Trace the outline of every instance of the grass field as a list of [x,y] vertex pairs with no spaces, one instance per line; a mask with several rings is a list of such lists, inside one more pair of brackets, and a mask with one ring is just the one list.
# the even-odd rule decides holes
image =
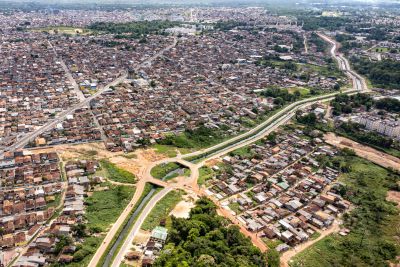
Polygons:
[[290,87],[292,88],[288,88],[288,92],[290,93],[294,93],[295,91],[299,91],[302,97],[303,96],[307,96],[310,92],[311,91],[307,88],[301,87]]
[[135,176],[131,173],[125,170],[118,167],[114,164],[106,160],[101,160],[101,166],[104,170],[107,176],[107,178],[113,181],[123,183],[128,183],[132,184],[136,182],[136,180]]
[[77,244],[77,249],[73,255],[73,262],[66,265],[74,267],[87,266],[91,258],[94,254],[105,236],[105,234],[110,225],[115,222],[118,217],[126,205],[128,204],[134,193],[134,188],[126,186],[114,186],[109,184],[105,184],[111,189],[104,191],[93,192],[93,194],[86,199],[85,203],[87,204],[85,216],[87,220],[87,228],[92,234],[84,238],[83,244]]
[[[117,232],[114,236],[112,240],[107,247],[105,252],[101,257],[97,266],[102,266],[106,259],[106,257],[109,252],[114,245],[114,244],[118,237],[121,233],[125,226],[128,222],[134,212],[138,209],[140,204],[149,193],[152,189],[153,187],[150,183],[146,183],[145,187],[138,201],[137,201],[135,205],[132,209],[129,215],[125,218],[124,223],[122,223]],[[116,251],[120,251],[119,250],[123,244],[127,236],[127,233],[129,233],[137,219],[137,216],[133,221],[131,225],[130,224],[129,229],[126,234],[123,238],[123,241],[119,243],[119,244]],[[113,254],[112,259],[114,259],[117,253]],[[157,188],[156,192],[160,190],[161,190],[161,188]],[[142,210],[143,208],[139,211],[139,216]],[[148,203],[148,200],[147,202],[144,203]]]
[[251,148],[249,146],[245,146],[237,149],[229,153],[230,156],[238,156],[243,159],[247,158],[251,158],[253,155],[252,151],[251,153]]
[[341,236],[333,234],[319,241],[309,248],[296,255],[292,260],[290,266],[294,267],[305,266],[309,267],[342,266],[388,266],[388,262],[393,260],[399,254],[400,250],[398,241],[400,237],[400,219],[399,212],[394,203],[386,201],[386,196],[388,189],[398,189],[397,183],[399,182],[400,176],[363,159],[352,156],[346,156],[341,159],[351,168],[350,172],[342,174],[339,178],[340,181],[345,183],[342,194],[356,206],[353,210],[343,216],[344,222],[344,226],[352,231],[346,236]]
[[133,187],[125,186],[117,186],[108,184],[110,190],[104,191],[93,192],[93,194],[85,200],[87,207],[85,216],[88,221],[87,225],[88,229],[94,232],[105,232],[109,227],[111,223],[113,223],[132,198],[135,190]]
[[272,239],[266,238],[262,238],[263,242],[267,245],[269,249],[275,249],[278,245],[283,244],[283,241],[282,241],[278,239]]
[[152,176],[157,179],[161,179],[163,178],[169,173],[181,167],[179,164],[175,163],[167,163],[165,164],[161,164],[156,166],[152,168],[151,173]]
[[181,191],[171,191],[163,198],[156,204],[150,213],[146,218],[141,227],[141,229],[146,230],[151,230],[160,224],[161,220],[166,219],[168,215],[178,203],[180,200],[181,202],[183,192]]
[[[384,53],[388,52],[392,50],[391,48],[383,47],[377,47],[372,49],[374,50],[372,51]],[[398,52],[397,53],[400,51],[399,49],[392,49]]]
[[151,148],[155,149],[156,152],[164,155],[168,157],[176,157],[177,155],[176,148],[172,146],[168,145],[154,144]]

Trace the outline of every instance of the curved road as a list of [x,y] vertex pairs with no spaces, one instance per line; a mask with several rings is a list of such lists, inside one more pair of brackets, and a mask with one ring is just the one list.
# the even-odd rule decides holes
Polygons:
[[[209,152],[215,152],[203,158],[201,162],[196,164],[186,161],[181,156],[161,160],[143,167],[141,171],[141,175],[134,197],[107,235],[105,240],[96,253],[89,265],[91,267],[95,267],[105,249],[116,233],[116,231],[129,213],[129,207],[133,207],[141,195],[144,188],[144,184],[148,181],[154,180],[150,173],[151,169],[156,165],[169,162],[177,162],[187,167],[191,170],[190,178],[174,184],[169,182],[165,188],[150,201],[137,221],[129,235],[121,250],[117,254],[112,266],[119,266],[123,258],[123,254],[126,250],[147,215],[158,201],[168,192],[175,188],[191,191],[199,195],[204,195],[204,192],[198,187],[197,181],[199,174],[199,169],[208,159],[219,157],[231,151],[255,142],[291,119],[295,114],[296,110],[306,107],[320,101],[326,101],[335,97],[339,92],[327,95],[319,96],[299,101],[291,104],[248,132],[221,143],[212,147],[184,155],[184,158],[199,155]],[[337,52],[338,44],[323,34],[319,33],[320,37],[332,45],[330,53],[337,61],[341,70],[353,81],[353,88],[342,93],[351,94],[368,90],[365,80],[359,75],[350,69],[350,65],[345,57]],[[220,214],[231,219],[233,223],[238,224],[241,228],[242,233],[251,238],[254,244],[263,251],[267,250],[265,244],[254,234],[247,231],[228,211],[221,207],[220,203],[216,200],[213,201],[218,205]]]

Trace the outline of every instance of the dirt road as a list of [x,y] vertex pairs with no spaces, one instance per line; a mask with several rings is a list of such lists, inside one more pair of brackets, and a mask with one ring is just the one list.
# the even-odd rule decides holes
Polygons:
[[326,230],[321,232],[321,235],[317,238],[313,240],[308,241],[299,245],[292,249],[288,251],[283,253],[281,256],[281,262],[280,266],[283,267],[289,267],[289,263],[292,257],[296,255],[301,252],[325,237],[340,230],[339,223],[335,220],[334,224],[330,228]]
[[324,138],[327,143],[340,148],[348,148],[354,150],[356,154],[360,157],[364,158],[386,168],[392,168],[400,171],[400,159],[391,155],[385,153],[372,148],[361,144],[351,140],[347,138],[338,136],[332,133],[327,133],[329,134],[325,134]]

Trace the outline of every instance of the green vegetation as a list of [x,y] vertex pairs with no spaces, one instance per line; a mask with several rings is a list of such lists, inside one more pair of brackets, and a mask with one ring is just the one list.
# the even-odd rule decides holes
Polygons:
[[182,165],[172,162],[170,163],[166,163],[158,165],[152,168],[150,173],[151,173],[152,176],[157,179],[161,179],[171,172],[180,168],[181,166]]
[[134,193],[134,188],[126,186],[116,186],[108,184],[107,185],[110,189],[106,191],[99,191],[93,192],[93,194],[85,200],[86,206],[87,204],[85,217],[87,221],[86,227],[91,234],[96,233],[103,233],[99,235],[87,235],[80,233],[85,236],[82,244],[78,244],[75,252],[73,255],[73,262],[66,265],[69,266],[75,267],[82,266],[87,266],[91,258],[94,254],[102,241],[104,234],[112,223],[116,220],[126,205],[128,204]]
[[296,114],[296,120],[300,123],[308,125],[313,126],[316,124],[317,120],[317,115],[316,117],[315,113],[311,112],[304,115],[303,114],[299,115],[300,114]]
[[242,159],[246,159],[253,158],[255,156],[250,147],[249,146],[245,146],[237,149],[229,153],[230,156],[237,156]]
[[159,141],[159,144],[171,146],[179,148],[190,148],[199,149],[207,147],[223,141],[228,137],[227,132],[230,128],[227,126],[222,126],[218,129],[212,129],[208,128],[201,124],[198,128],[192,130],[187,128],[183,133],[175,135],[167,135],[164,139]]
[[[146,183],[145,187],[139,199],[136,203],[134,207],[132,209],[130,213],[126,218],[124,222],[121,225],[111,241],[107,247],[105,251],[101,257],[97,265],[98,266],[102,266],[105,260],[107,255],[110,251],[114,245],[118,237],[121,233],[127,224],[128,224],[129,220],[134,212],[138,209],[140,204],[143,200],[149,193],[152,189],[153,187],[150,183]],[[116,251],[118,251],[126,238],[126,235],[133,226],[133,225],[136,220],[136,217],[135,219],[132,224],[131,224],[122,241],[118,246]],[[113,256],[114,257],[116,256],[116,252]]]
[[344,226],[351,230],[347,236],[332,235],[322,239],[309,248],[295,256],[291,267],[304,266],[386,266],[399,255],[399,246],[398,239],[400,235],[400,229],[394,225],[399,225],[400,221],[399,211],[393,203],[386,201],[386,195],[388,190],[399,190],[398,182],[400,181],[400,176],[363,159],[358,158],[349,153],[342,153],[342,155],[335,158],[335,164],[345,164],[349,167],[348,171],[340,176],[339,180],[346,184],[337,189],[338,193],[342,195],[354,204],[355,208],[343,216],[344,222]]
[[314,240],[320,237],[321,235],[321,233],[316,231],[310,236],[311,241],[312,240]]
[[176,147],[171,146],[167,145],[156,144],[151,147],[154,148],[156,152],[164,155],[168,157],[175,157],[177,156]]
[[366,76],[371,81],[374,86],[390,89],[400,89],[400,62],[388,59],[385,59],[381,61],[370,61],[369,59],[363,58],[351,57],[350,59],[353,65],[355,70],[361,74]]
[[299,21],[303,21],[304,22],[303,29],[308,31],[312,31],[317,30],[321,28],[323,28],[327,30],[336,30],[341,27],[343,27],[350,21],[348,18],[338,17],[332,17],[320,16],[320,14],[317,16],[311,14],[309,15],[301,16],[299,17]]
[[[275,68],[284,69],[291,72],[295,72],[297,69],[297,65],[295,62],[291,61],[287,61],[280,58],[279,55],[266,55],[261,59],[258,60],[254,63],[258,66],[261,66]],[[281,48],[280,46],[276,46],[275,45],[274,50],[278,52],[284,52],[288,50],[285,48]]]
[[94,193],[85,200],[86,208],[86,212],[85,216],[88,221],[87,226],[90,232],[97,233],[106,231],[111,223],[117,218],[129,201],[133,196],[135,190],[133,187],[125,186],[117,186],[108,184],[109,190],[92,192]]
[[100,22],[96,22],[89,26],[89,29],[108,33],[115,34],[115,38],[128,38],[137,39],[142,38],[150,34],[166,34],[165,29],[180,25],[181,24],[177,22],[167,21],[156,20],[152,21],[137,21],[125,23]]
[[393,139],[388,137],[386,137],[375,132],[371,131],[362,131],[363,127],[359,124],[350,122],[346,123],[340,123],[338,131],[343,135],[349,136],[361,142],[361,143],[368,144],[384,148],[391,148],[393,144]]
[[176,205],[181,201],[183,192],[181,191],[171,191],[163,198],[156,204],[150,213],[146,218],[141,227],[141,229],[146,230],[151,230],[160,224],[161,221],[166,218]]
[[[310,78],[313,73],[317,73],[319,75],[338,79],[344,77],[343,73],[339,68],[337,64],[333,59],[329,57],[330,58],[325,58],[326,65],[318,65],[314,64],[306,63],[299,64],[301,72],[298,78],[305,82],[308,82]],[[343,81],[338,81],[339,89],[336,84],[333,89],[337,90],[340,89],[340,86],[345,85]],[[310,89],[314,90],[318,90],[320,88],[316,87]],[[310,92],[312,94],[316,94],[311,91]]]
[[237,27],[244,26],[248,25],[246,24],[248,23],[237,21],[218,21],[214,26],[214,28],[223,31],[228,31],[233,29]]
[[197,182],[200,186],[205,184],[206,182],[214,177],[215,173],[211,168],[207,166],[204,166],[199,169],[199,175],[198,180]]
[[92,257],[95,253],[97,249],[100,245],[103,238],[103,236],[88,236],[84,238],[84,242],[82,244],[78,244],[76,248],[76,252],[73,255],[73,262],[66,264],[66,266],[73,267],[88,266],[89,263]]
[[125,170],[118,167],[114,164],[110,162],[107,160],[101,160],[101,167],[104,168],[107,174],[107,178],[115,182],[125,183],[129,183],[132,184],[136,182],[136,180],[135,176],[131,173]]
[[266,238],[262,238],[263,242],[269,247],[267,248],[274,249],[279,245],[284,243],[284,242],[278,239],[272,239]]
[[315,45],[316,47],[317,52],[325,52],[327,50],[328,46],[327,42],[326,42],[321,38],[314,32],[311,35],[310,39],[309,37],[309,42]]
[[189,219],[177,218],[172,217],[171,227],[166,245],[161,253],[160,257],[155,260],[154,267],[169,266],[192,266],[196,267],[205,266],[228,266],[237,267],[242,266],[251,267],[260,266],[264,267],[266,263],[265,255],[257,248],[252,245],[251,241],[242,234],[237,226],[229,225],[228,221],[222,217],[217,215],[215,203],[205,198],[201,198],[196,203],[196,207],[192,208]]
[[386,110],[386,111],[399,113],[400,111],[400,101],[396,99],[392,98],[384,98],[375,102],[375,104],[376,108]]
[[133,152],[129,153],[126,153],[122,155],[124,157],[128,159],[133,159],[137,158],[137,155]]
[[368,110],[372,107],[374,103],[373,100],[370,95],[366,94],[359,94],[348,96],[350,95],[343,94],[339,94],[335,96],[335,98],[331,101],[331,105],[333,109],[333,115],[337,116],[343,113],[347,114],[352,113],[353,109],[362,107],[363,106]]
[[242,212],[240,209],[240,205],[241,206],[239,203],[235,202],[231,202],[228,206],[229,208],[237,214],[243,213]]
[[272,86],[261,92],[261,95],[265,97],[273,97],[274,99],[274,104],[278,106],[282,106],[288,103],[294,102],[295,101],[301,98],[301,94],[300,91],[295,91],[292,93],[289,92],[288,89],[284,88],[280,88]]
[[60,204],[61,198],[61,193],[57,194],[54,195],[54,200],[50,201],[48,201],[48,197],[46,197],[46,209],[51,208],[49,207],[53,207],[55,208]]
[[266,254],[267,260],[267,266],[270,267],[279,267],[280,265],[280,256],[278,252],[274,249],[269,249]]

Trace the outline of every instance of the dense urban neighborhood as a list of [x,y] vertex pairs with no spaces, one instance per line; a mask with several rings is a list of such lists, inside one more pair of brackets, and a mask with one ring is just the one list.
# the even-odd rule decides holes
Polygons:
[[331,5],[306,1],[299,3],[288,0],[284,3],[266,3],[216,1],[212,3],[150,3],[145,4],[121,3],[48,3],[42,1],[0,4],[0,267],[85,266],[121,267],[130,266],[253,266],[265,267],[370,266],[399,266],[400,260],[400,5],[391,2],[369,3],[332,1]]

